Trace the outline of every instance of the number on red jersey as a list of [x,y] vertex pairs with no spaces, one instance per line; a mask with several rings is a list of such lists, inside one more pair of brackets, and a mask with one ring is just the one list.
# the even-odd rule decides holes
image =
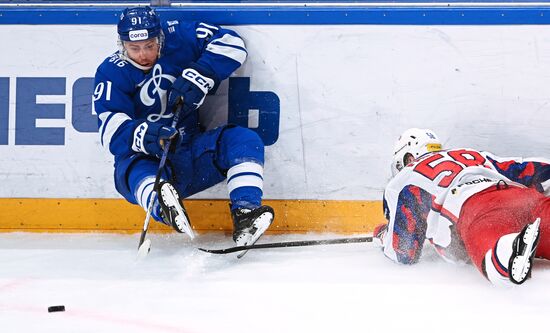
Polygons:
[[433,181],[436,178],[443,173],[448,174],[439,181],[438,185],[445,188],[449,186],[457,175],[466,167],[475,166],[482,166],[487,160],[478,152],[472,150],[460,149],[461,150],[444,151],[436,153],[422,160],[414,167],[414,171]]

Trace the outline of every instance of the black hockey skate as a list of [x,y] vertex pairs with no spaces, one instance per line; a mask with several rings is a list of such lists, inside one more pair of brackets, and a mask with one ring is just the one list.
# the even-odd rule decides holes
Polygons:
[[513,251],[508,265],[509,277],[512,282],[516,284],[521,284],[530,277],[534,258],[539,239],[540,218],[537,218],[533,223],[526,225],[516,238],[514,239],[513,246]]
[[186,233],[192,240],[195,236],[191,227],[189,218],[177,191],[169,182],[164,181],[159,184],[157,195],[161,209],[160,214],[163,222],[168,225],[173,227],[178,233]]
[[237,209],[232,212],[233,223],[234,225],[233,239],[238,246],[251,245],[255,243],[258,239],[267,229],[271,224],[274,217],[274,210],[269,206],[265,205],[252,210],[246,209]]

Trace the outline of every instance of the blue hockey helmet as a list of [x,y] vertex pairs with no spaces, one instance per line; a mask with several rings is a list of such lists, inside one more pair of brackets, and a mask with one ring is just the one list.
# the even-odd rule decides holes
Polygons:
[[161,26],[159,18],[153,9],[147,5],[143,7],[137,7],[127,8],[121,13],[117,28],[119,37],[121,41],[139,41],[157,37],[161,34]]

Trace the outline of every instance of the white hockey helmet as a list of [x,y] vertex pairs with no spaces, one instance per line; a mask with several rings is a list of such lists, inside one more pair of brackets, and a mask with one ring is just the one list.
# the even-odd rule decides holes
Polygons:
[[393,153],[392,174],[395,175],[403,168],[414,160],[427,153],[442,150],[442,144],[438,137],[432,130],[428,129],[411,128],[403,132],[395,144]]

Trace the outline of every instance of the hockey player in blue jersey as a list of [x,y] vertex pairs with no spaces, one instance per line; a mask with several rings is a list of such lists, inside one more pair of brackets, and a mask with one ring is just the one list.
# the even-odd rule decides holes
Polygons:
[[[94,106],[99,118],[100,143],[113,154],[115,159],[114,181],[116,189],[126,200],[147,209],[153,199],[152,217],[158,221],[171,226],[178,232],[184,232],[189,222],[181,199],[202,191],[226,179],[227,183],[234,226],[233,239],[239,245],[247,245],[256,241],[272,222],[274,213],[271,207],[261,205],[263,180],[264,144],[253,130],[228,124],[205,132],[199,124],[200,107],[207,95],[214,92],[219,84],[244,63],[247,54],[244,42],[235,32],[216,25],[194,22],[172,21],[162,22],[151,7],[136,7],[124,9],[118,24],[119,50],[105,59],[98,68],[95,77]],[[164,143],[172,139],[167,166],[157,189],[153,188]],[[182,101],[181,113],[176,128],[170,127],[177,101]]]

